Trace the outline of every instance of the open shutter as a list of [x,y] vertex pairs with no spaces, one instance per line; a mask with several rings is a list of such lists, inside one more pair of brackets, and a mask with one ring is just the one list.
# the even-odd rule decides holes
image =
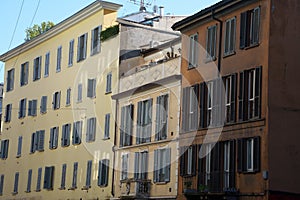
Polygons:
[[235,188],[235,176],[236,160],[236,155],[235,140],[231,140],[230,142],[229,140],[230,146],[230,158],[229,169],[230,173],[229,180],[229,184],[230,188]]
[[125,142],[124,143],[126,131],[125,128],[126,120],[125,122],[126,107],[122,107],[121,110],[121,114],[120,129],[120,141],[119,146],[122,147],[123,147]]
[[162,106],[161,102],[162,100],[162,96],[158,96],[157,98],[156,109],[156,121],[155,126],[156,124],[155,133],[155,141],[160,140],[162,131],[161,128],[162,130],[161,117],[162,119],[161,113],[162,113],[161,109],[162,111]]
[[102,174],[102,170],[103,171],[105,166],[104,165],[103,160],[100,160],[98,166],[98,186],[102,186],[103,182],[103,178],[104,178]]
[[140,152],[135,152],[134,168],[134,177],[136,180],[140,178],[140,166],[139,168],[140,164]]
[[197,145],[193,145],[192,148],[192,173],[190,174],[195,175],[196,175],[196,170],[197,156]]
[[141,137],[142,123],[142,107],[143,103],[141,100],[139,103],[138,101],[138,105],[137,118],[137,131],[136,144],[140,144]]
[[260,7],[258,7],[253,10],[252,21],[252,25],[251,32],[252,30],[251,34],[252,32],[251,39],[251,44],[254,45],[259,43],[259,38],[260,22]]
[[25,67],[24,71],[25,69],[24,77],[24,84],[27,84],[28,82],[28,74],[29,66],[29,62],[26,62]]
[[259,67],[255,69],[255,111],[254,113],[255,117],[261,118],[261,98],[262,82],[262,67]]
[[253,160],[254,164],[254,172],[259,172],[260,170],[260,160],[261,158],[260,154],[261,150],[261,146],[260,144],[261,142],[260,137],[255,137],[254,140],[254,162]]
[[248,12],[243,12],[242,14],[241,12],[241,17],[240,21],[241,19],[240,26],[240,49],[244,49],[247,45],[247,30]]
[[239,173],[243,172],[245,167],[244,158],[245,160],[244,156],[245,158],[244,145],[245,147],[244,143],[244,139],[238,139],[237,142],[238,149],[237,156],[237,169]]
[[3,173],[0,177],[0,195],[3,195],[3,191],[4,181],[4,176]]
[[37,181],[36,191],[40,191],[41,187],[41,183],[42,173],[42,168],[38,168],[38,172]]
[[61,189],[64,189],[65,187],[66,176],[66,172],[67,164],[63,164],[62,166],[62,170],[61,185]]
[[17,156],[20,156],[21,155],[22,145],[22,136],[19,136],[18,141],[18,147],[17,152]]
[[87,39],[88,35],[86,32],[84,35],[84,42],[83,55],[83,59],[85,59],[87,54]]
[[230,114],[230,120],[231,122],[235,122],[236,120],[236,98],[237,82],[237,74],[233,74],[231,77],[231,97]]
[[200,124],[201,128],[203,128],[207,127],[207,97],[208,93],[207,88],[205,83],[203,82],[204,83],[200,83]]
[[182,103],[182,131],[184,132],[188,131],[188,107],[189,109],[188,104],[189,100],[188,102],[189,88],[187,87],[185,88],[183,88]]
[[159,171],[158,166],[159,161],[158,158],[158,151],[160,150],[154,150],[154,171],[153,176],[154,174],[153,181],[154,183],[159,181],[158,176],[159,173],[157,172]]
[[18,189],[19,179],[19,172],[15,173],[14,187],[14,193],[18,193]]
[[38,60],[38,69],[36,70],[38,70],[37,74],[37,78],[40,79],[41,77],[41,69],[42,57],[40,56]]
[[97,52],[100,52],[101,50],[101,37],[102,25],[99,26],[98,37],[97,50]]
[[197,130],[198,128],[198,120],[199,104],[199,84],[197,84],[192,86],[193,89],[192,96],[189,97],[193,100],[191,101],[192,103],[192,107],[191,105],[193,112],[192,110],[191,118],[191,120],[190,118],[192,124],[191,125],[191,130]]
[[166,154],[166,160],[165,162],[166,166],[165,164],[166,169],[165,172],[166,170],[165,178],[165,182],[170,182],[170,178],[171,164],[171,148],[167,148],[165,152]]
[[224,44],[225,42],[224,47],[224,54],[227,55],[230,53],[230,32],[231,20],[227,20],[226,22],[226,26],[225,39]]
[[30,152],[33,153],[35,152],[36,148],[36,141],[35,143],[36,137],[36,133],[33,133],[31,139],[31,145]]
[[44,139],[45,131],[44,130],[40,130],[38,136],[39,134],[38,139],[39,137],[38,144],[38,149],[39,151],[43,151],[44,149]]
[[73,168],[73,175],[72,184],[72,188],[77,188],[77,176],[78,166],[78,162],[75,162]]
[[146,124],[147,124],[146,127],[146,142],[150,142],[151,141],[152,127],[152,111],[153,111],[152,107],[153,103],[153,99],[149,99],[147,104],[148,108],[146,108],[148,111],[148,116],[145,118],[147,119]]
[[89,187],[91,186],[91,176],[92,164],[92,160],[89,160],[87,164],[87,168],[86,181],[86,186]]
[[186,164],[184,163],[186,163],[185,160],[186,155],[185,151],[185,147],[180,147],[180,176],[184,176],[186,171],[186,167],[185,169]]
[[246,93],[245,88],[244,82],[245,82],[244,78],[245,76],[245,72],[240,72],[239,78],[240,76],[239,82],[240,80],[239,85],[239,121],[244,121],[245,119],[245,91]]
[[91,50],[91,55],[92,55],[97,51],[93,50],[97,47],[94,46],[94,41],[95,37],[94,39],[95,35],[94,34],[95,30],[94,28],[91,32],[91,47],[90,52]]
[[105,117],[105,138],[109,138],[109,134],[110,124],[110,114],[106,114]]
[[30,192],[31,190],[31,186],[32,174],[32,170],[31,168],[28,172],[27,188],[27,190],[25,191]]

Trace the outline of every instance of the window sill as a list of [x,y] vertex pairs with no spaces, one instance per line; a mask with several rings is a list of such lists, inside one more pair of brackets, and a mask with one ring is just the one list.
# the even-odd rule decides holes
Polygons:
[[25,191],[25,193],[30,193],[32,191]]
[[40,112],[40,114],[44,115],[48,112]]
[[234,50],[233,52],[225,53],[224,52],[223,59],[229,57],[230,57],[236,54],[236,52]]
[[36,79],[33,79],[33,82],[40,80],[40,78]]
[[92,97],[87,96],[88,98],[94,100],[92,99],[96,99],[96,96],[92,96]]
[[67,189],[69,190],[76,190],[77,189],[76,185],[75,187],[71,187]]
[[66,104],[65,107],[70,107],[72,105],[70,104]]
[[242,50],[246,50],[257,47],[261,44],[259,43],[255,44],[250,44],[249,46],[242,48]]
[[84,186],[80,189],[83,190],[88,190],[92,187],[90,186]]
[[16,158],[20,158],[21,156],[22,155],[17,155]]
[[49,75],[44,75],[44,79],[45,78],[49,77]]
[[68,67],[72,67],[73,66],[73,62],[72,64],[68,64]]
[[89,55],[92,56],[96,55],[100,53],[100,51],[97,51],[93,52]]
[[107,91],[109,92],[105,92],[105,95],[111,94],[113,92],[111,91]]
[[188,71],[191,70],[196,69],[194,68],[198,67],[198,65],[194,66],[193,65],[189,65],[187,69]]
[[56,70],[56,74],[57,73],[61,72],[61,70]]
[[23,83],[25,84],[20,84],[20,87],[23,87],[27,85],[29,83]]
[[61,190],[65,190],[67,188],[63,187],[61,187],[57,189]]
[[12,192],[12,195],[17,195],[19,193],[17,192]]
[[165,185],[169,182],[166,181],[164,182],[154,182],[154,184],[159,185]]
[[77,146],[81,144],[81,142],[79,143],[74,143],[71,145],[76,146]]
[[85,60],[87,58],[82,58],[78,60],[77,59],[77,63],[79,63]]
[[217,58],[215,57],[211,57],[213,58],[205,58],[204,63],[207,64],[211,62],[213,62],[217,60]]
[[104,137],[102,140],[106,141],[104,140],[110,140],[110,137]]
[[41,189],[37,189],[37,190],[34,191],[36,192],[41,192]]

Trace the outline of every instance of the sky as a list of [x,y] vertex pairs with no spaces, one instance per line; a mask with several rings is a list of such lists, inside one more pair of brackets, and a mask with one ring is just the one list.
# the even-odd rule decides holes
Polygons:
[[[0,27],[2,27],[0,33],[0,55],[17,46],[24,42],[26,28],[31,27],[35,24],[39,24],[44,21],[51,21],[56,24],[60,22],[96,0],[21,0],[2,0],[0,3]],[[189,16],[221,0],[188,0],[188,3],[181,0],[143,0],[150,6],[146,7],[148,11],[152,11],[153,5],[164,6],[165,8],[165,14],[178,15],[184,15]],[[123,5],[123,7],[119,10],[118,15],[120,17],[139,10],[138,0],[105,0]],[[0,82],[3,82],[5,64],[0,61]]]

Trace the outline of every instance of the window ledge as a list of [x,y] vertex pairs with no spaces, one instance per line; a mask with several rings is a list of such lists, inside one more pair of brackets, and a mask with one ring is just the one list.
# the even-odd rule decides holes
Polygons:
[[30,193],[32,191],[25,191],[25,193]]
[[71,187],[67,189],[69,190],[74,190],[78,188],[75,186],[76,187]]
[[94,51],[96,52],[91,52],[90,56],[92,56],[96,55],[100,53],[100,51]]
[[41,190],[42,189],[39,189],[35,190],[35,192],[40,192]]
[[215,57],[207,58],[207,56],[204,60],[204,62],[205,64],[216,61],[218,59]]
[[17,155],[16,158],[20,158],[21,156],[22,155]]
[[105,95],[111,94],[113,92],[111,91],[107,91],[109,92],[105,92]]
[[233,52],[225,53],[224,52],[223,59],[229,57],[230,57],[236,54],[236,52],[234,50]]
[[72,64],[68,64],[68,67],[72,67],[73,66],[73,62]]
[[65,107],[70,107],[72,105],[70,104],[66,104]]
[[110,140],[110,137],[105,137],[101,140]]
[[88,190],[92,187],[90,186],[84,186],[80,189],[83,190]]
[[61,187],[57,189],[61,190],[65,190],[67,188],[63,187]]
[[193,66],[195,65],[189,65],[187,69],[188,71],[191,70],[195,69],[195,68],[199,66],[197,65]]
[[49,75],[44,75],[44,79],[45,78],[49,77]]
[[259,43],[255,43],[257,44],[251,44],[248,46],[242,49],[246,50],[257,47],[261,44]]
[[169,182],[164,181],[166,182],[154,182],[154,184],[159,185],[165,185]]
[[19,193],[17,192],[12,192],[12,195],[17,195]]

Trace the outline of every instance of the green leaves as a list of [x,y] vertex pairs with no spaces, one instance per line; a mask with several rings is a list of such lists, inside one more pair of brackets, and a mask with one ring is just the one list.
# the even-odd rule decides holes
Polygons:
[[28,41],[49,30],[50,29],[54,26],[54,23],[49,21],[47,22],[42,22],[41,25],[36,24],[31,27],[32,28],[28,28],[25,30],[26,36],[25,41]]

